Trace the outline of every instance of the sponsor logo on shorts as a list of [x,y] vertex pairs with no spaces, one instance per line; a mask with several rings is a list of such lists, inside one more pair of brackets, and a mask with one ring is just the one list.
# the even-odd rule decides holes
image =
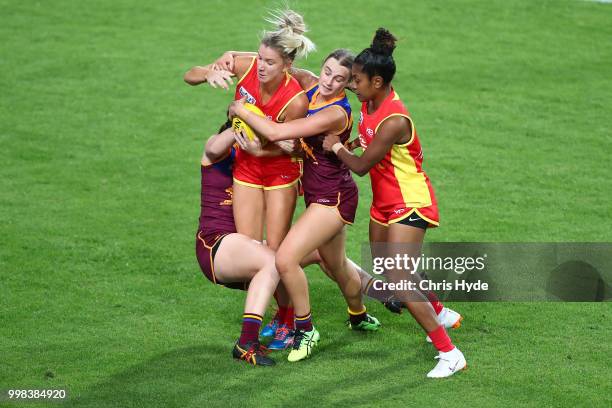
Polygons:
[[283,179],[290,179],[291,177],[292,176],[285,175],[281,175],[279,176]]
[[397,214],[401,214],[407,210],[404,208],[400,208],[402,209],[398,209],[394,210],[394,213]]
[[322,199],[317,199],[317,203],[327,203],[332,202],[328,199],[320,198]]

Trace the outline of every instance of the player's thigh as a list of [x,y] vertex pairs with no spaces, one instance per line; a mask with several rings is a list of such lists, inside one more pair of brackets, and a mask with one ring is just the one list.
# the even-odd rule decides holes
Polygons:
[[370,219],[369,228],[369,238],[370,242],[386,242],[389,230],[389,227],[385,226],[374,221]]
[[310,205],[298,220],[292,227],[280,246],[276,255],[277,265],[286,266],[287,263],[298,264],[302,262],[307,255],[311,254],[317,249],[334,237],[345,226],[335,210],[327,207],[315,205]]
[[411,244],[409,245],[417,247],[420,249],[420,244],[423,243],[426,230],[422,228],[406,225],[398,223],[391,223],[388,228],[387,242],[398,243]]
[[231,282],[250,281],[256,273],[267,265],[274,263],[274,253],[270,249],[263,245],[242,234],[235,233],[230,234],[223,238],[215,255],[214,261],[215,273],[216,278],[222,282]]
[[346,251],[345,247],[346,235],[345,228],[342,228],[329,240],[321,246],[319,248],[319,253],[323,262],[324,262],[327,268],[333,273],[343,266],[346,259]]
[[291,186],[283,188],[264,191],[265,201],[265,210],[266,240],[268,245],[271,249],[276,250],[287,234],[290,228],[293,215],[296,206],[297,196],[297,191],[295,186]]
[[[388,257],[395,257],[396,255],[405,256],[416,259],[420,257],[426,229],[395,223],[389,225],[388,244]],[[392,270],[385,274],[388,280],[396,282],[404,280],[413,281],[417,285],[421,277],[409,268],[402,269]]]
[[386,246],[385,242],[387,242],[388,238],[389,227],[383,225],[376,222],[371,219],[369,225],[369,236],[371,255],[373,258],[386,256]]
[[263,189],[255,188],[235,183],[233,185],[233,211],[236,230],[240,233],[259,241],[263,241],[263,227],[265,203]]

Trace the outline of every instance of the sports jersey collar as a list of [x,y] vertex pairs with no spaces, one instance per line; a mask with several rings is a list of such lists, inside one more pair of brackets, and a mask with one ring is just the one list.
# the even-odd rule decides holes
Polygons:
[[315,104],[316,99],[319,93],[319,88],[317,88],[313,95],[311,100],[309,103],[309,108],[310,110],[317,109],[330,105],[340,100],[344,99],[346,95],[344,91],[342,91],[340,95],[328,101],[319,104]]

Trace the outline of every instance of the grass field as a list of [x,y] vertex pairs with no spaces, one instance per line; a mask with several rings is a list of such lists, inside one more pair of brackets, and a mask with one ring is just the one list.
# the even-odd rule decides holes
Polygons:
[[[411,318],[391,315],[377,304],[369,303],[370,310],[384,322],[380,333],[364,336],[344,328],[345,305],[337,290],[316,267],[309,269],[314,317],[323,339],[317,354],[303,364],[289,365],[281,354],[275,369],[258,369],[233,362],[229,354],[239,328],[244,295],[210,285],[200,274],[193,248],[199,208],[199,159],[205,138],[217,129],[232,93],[184,84],[181,76],[192,65],[207,63],[227,49],[255,50],[268,1],[174,1],[23,2],[0,0],[0,139],[4,160],[0,170],[0,389],[65,388],[70,394],[65,406],[152,407],[330,405],[347,406],[611,406],[612,400],[611,352],[612,310],[610,303],[453,303],[467,317],[462,328],[452,334],[468,358],[469,370],[446,381],[428,381],[424,375],[434,364],[434,353]],[[465,242],[610,242],[612,121],[612,5],[581,1],[411,1],[327,2],[318,0],[294,3],[304,15],[319,51],[299,64],[316,72],[323,57],[336,47],[365,48],[377,26],[386,26],[401,39],[395,54],[398,70],[394,85],[411,111],[424,148],[425,167],[436,189],[443,227],[428,233],[427,241]],[[370,194],[367,177],[358,181],[362,194],[356,223],[349,231],[349,256],[357,259],[366,240]]]

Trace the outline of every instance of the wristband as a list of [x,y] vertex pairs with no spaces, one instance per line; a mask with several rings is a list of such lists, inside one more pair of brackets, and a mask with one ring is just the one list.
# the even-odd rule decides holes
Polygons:
[[344,148],[344,145],[342,143],[338,142],[333,145],[332,146],[332,151],[337,155],[340,149]]

